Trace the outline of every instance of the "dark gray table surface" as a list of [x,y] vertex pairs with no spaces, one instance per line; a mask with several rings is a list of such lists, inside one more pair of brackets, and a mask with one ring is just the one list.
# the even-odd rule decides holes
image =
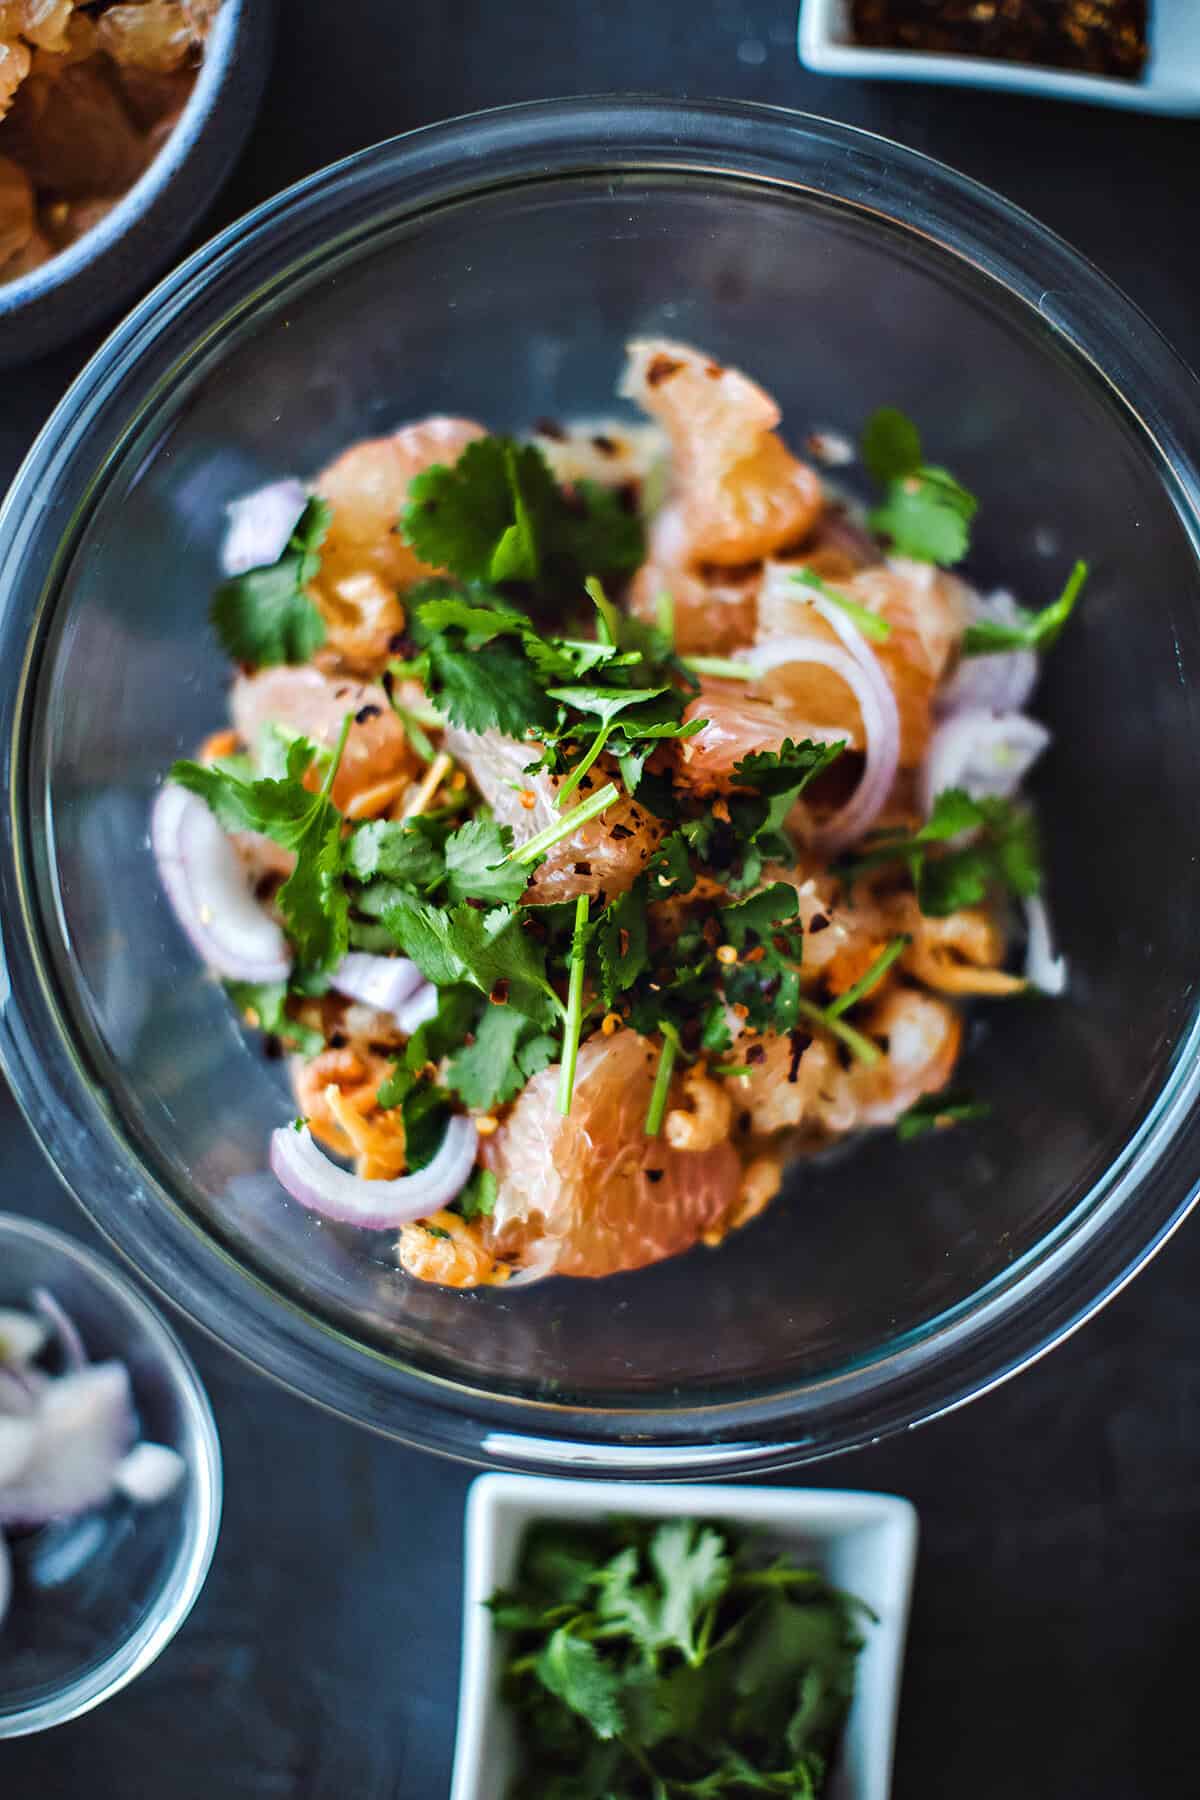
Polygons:
[[[1187,1716],[1200,1597],[1200,1325],[1200,1223],[1192,1221],[1133,1286],[1049,1359],[965,1410],[873,1449],[803,1472],[796,1480],[897,1490],[918,1505],[923,1538],[898,1745],[896,1800],[1121,1800],[1200,1793]],[[221,1428],[228,1476],[224,1532],[207,1589],[177,1641],[135,1686],[97,1714],[41,1738],[0,1746],[0,1795],[97,1800],[438,1800],[447,1792],[456,1706],[462,1509],[470,1472],[373,1439],[286,1395],[189,1331]],[[793,0],[510,0],[504,7],[473,0],[290,0],[262,115],[208,230],[325,162],[392,133],[471,109],[546,95],[631,89],[761,100],[820,112],[891,135],[987,182],[1063,233],[1120,283],[1192,362],[1200,361],[1200,236],[1196,198],[1200,121],[1167,121],[998,95],[816,78],[795,64]],[[81,343],[0,381],[0,480],[5,482],[92,343]],[[89,1235],[0,1088],[1,1204]]]

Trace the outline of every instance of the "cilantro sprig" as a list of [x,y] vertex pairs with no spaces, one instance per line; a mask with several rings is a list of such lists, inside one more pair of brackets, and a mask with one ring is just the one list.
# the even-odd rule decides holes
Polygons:
[[540,449],[502,437],[487,437],[469,444],[453,467],[435,466],[415,477],[399,529],[424,561],[470,583],[526,585],[547,599],[572,598],[587,575],[627,577],[644,558],[644,537],[640,522],[611,490],[586,480],[574,484],[569,495],[559,487]]
[[333,516],[328,502],[314,496],[308,500],[282,554],[275,563],[252,569],[223,583],[214,594],[210,617],[220,643],[233,660],[259,667],[285,663],[307,663],[326,640],[326,628],[320,612],[305,591],[320,571],[320,550]]
[[[1041,859],[1034,816],[1018,803],[994,797],[973,798],[961,789],[947,789],[937,796],[928,821],[916,831],[876,833],[862,854],[839,864],[838,873],[851,885],[864,875],[893,862],[906,867],[923,913],[942,918],[963,908],[981,904],[994,890],[1007,891],[1027,899],[1038,892],[1041,882]],[[950,842],[970,833],[969,840],[953,848]]]
[[1017,650],[1030,650],[1041,654],[1052,647],[1067,624],[1089,572],[1088,563],[1079,559],[1074,565],[1059,597],[1037,613],[1022,612],[1016,625],[980,620],[968,626],[963,639],[962,652],[965,656],[987,655]]
[[348,714],[318,790],[314,794],[303,782],[318,753],[313,743],[297,738],[287,747],[285,776],[247,781],[225,770],[189,761],[175,762],[169,778],[204,799],[226,831],[258,831],[295,854],[295,867],[275,898],[301,966],[313,972],[331,969],[348,948],[349,900],[342,878],[342,816],[329,797],[354,715]]
[[963,1090],[944,1090],[938,1094],[925,1096],[906,1111],[896,1122],[896,1132],[900,1142],[909,1142],[928,1133],[948,1128],[956,1124],[984,1120],[992,1114],[991,1103],[976,1100]]
[[627,1520],[592,1529],[550,1523],[534,1530],[524,1544],[515,1584],[489,1601],[496,1628],[506,1633],[502,1694],[515,1713],[522,1792],[600,1800],[607,1796],[652,1794],[671,1800],[763,1793],[812,1800],[822,1792],[853,1691],[863,1606],[785,1554],[771,1558],[757,1540],[743,1539],[723,1525],[685,1518],[660,1522]]
[[897,553],[919,560],[950,566],[962,560],[969,547],[971,523],[979,506],[975,497],[944,468],[924,462],[920,436],[915,424],[897,409],[884,406],[871,415],[864,429],[861,446],[864,463],[883,489],[883,500],[868,517],[872,529],[888,537]]

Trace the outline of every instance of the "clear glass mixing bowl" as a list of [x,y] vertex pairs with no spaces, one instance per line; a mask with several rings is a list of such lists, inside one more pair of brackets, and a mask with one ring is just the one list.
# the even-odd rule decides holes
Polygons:
[[[0,1044],[13,1086],[54,1163],[92,1217],[166,1295],[261,1367],[328,1406],[417,1444],[513,1465],[726,1473],[818,1456],[950,1407],[1041,1353],[1129,1277],[1192,1204],[1200,1166],[1194,1121],[1200,752],[1194,697],[1200,648],[1196,382],[1138,312],[1067,246],[991,193],[898,146],[822,120],[739,105],[583,100],[510,109],[418,132],[363,153],[294,188],[209,244],[155,292],[104,347],[62,403],[19,476],[0,523],[0,702],[10,825],[0,884],[5,979]],[[1049,666],[1039,704],[1058,739],[1038,781],[1056,913],[1074,974],[1067,1000],[994,1006],[975,1028],[965,1077],[995,1102],[991,1123],[900,1147],[885,1134],[841,1158],[797,1168],[785,1199],[723,1247],[625,1278],[461,1295],[406,1283],[375,1239],[344,1233],[291,1206],[261,1173],[269,1131],[292,1112],[282,1080],[196,963],[158,888],[146,840],[147,807],[163,769],[222,718],[226,672],[205,623],[225,502],[269,476],[316,467],[347,441],[437,408],[507,427],[607,409],[627,336],[665,331],[748,367],[780,398],[794,439],[815,425],[850,430],[885,400],[916,415],[938,455],[983,497],[972,570],[1042,602],[1078,553],[1094,565],[1079,621]]]

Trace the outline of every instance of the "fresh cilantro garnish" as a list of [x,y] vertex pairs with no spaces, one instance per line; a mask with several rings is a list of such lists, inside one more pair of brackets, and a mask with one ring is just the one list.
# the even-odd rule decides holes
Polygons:
[[330,969],[346,951],[348,940],[349,900],[342,878],[342,817],[329,797],[351,721],[348,714],[320,790],[314,794],[302,782],[317,754],[312,744],[300,738],[288,746],[286,778],[246,782],[218,769],[186,761],[174,763],[170,778],[204,799],[226,831],[259,831],[296,855],[296,866],[275,897],[301,966],[313,970]]
[[409,886],[423,893],[433,891],[442,876],[445,863],[438,846],[420,820],[404,821],[373,820],[358,826],[347,841],[345,848],[345,865],[348,873],[363,884],[379,878]]
[[532,1077],[553,1060],[558,1051],[557,1039],[541,1031],[537,1024],[511,1004],[485,1006],[474,1031],[474,1042],[457,1050],[446,1066],[445,1083],[472,1111],[487,1111],[514,1098]]
[[432,1160],[441,1144],[450,1110],[450,1095],[422,1068],[412,1068],[401,1062],[378,1089],[377,1101],[385,1109],[397,1108],[401,1110],[405,1134],[405,1162],[409,1173],[423,1168]]
[[745,952],[736,964],[723,968],[725,998],[732,1004],[745,1006],[747,1023],[755,1029],[786,1032],[795,1025],[800,997],[798,967],[802,954],[802,937],[798,922],[799,896],[791,883],[777,882],[765,887],[739,903],[720,910],[721,932],[728,943]]
[[285,982],[262,984],[227,981],[225,987],[236,1009],[253,1027],[268,1036],[280,1039],[305,1056],[315,1055],[325,1047],[325,1040],[321,1033],[306,1026],[287,1014],[288,987]]
[[554,1024],[564,1011],[547,977],[544,953],[523,927],[523,916],[506,906],[481,911],[466,903],[443,909],[401,894],[383,919],[398,948],[419,966],[426,979],[438,986],[461,982],[475,987],[499,1004],[511,1003],[519,1012],[540,1025]]
[[589,940],[592,934],[588,923],[589,897],[586,892],[578,895],[575,902],[572,935],[568,959],[569,978],[567,1003],[564,1018],[558,1105],[559,1112],[566,1117],[570,1112],[583,1018],[583,996]]
[[953,1124],[985,1119],[992,1113],[991,1103],[975,1100],[963,1090],[948,1090],[938,1094],[926,1096],[917,1102],[896,1121],[896,1133],[901,1142],[907,1142],[928,1132],[949,1127]]
[[588,575],[628,576],[640,565],[645,551],[640,521],[623,508],[619,497],[588,481],[575,484],[570,498],[560,489],[538,448],[493,436],[470,443],[452,469],[438,465],[423,472],[412,483],[402,521],[403,534],[423,560],[469,583],[522,583],[549,597],[573,596]]
[[1037,613],[1023,612],[1017,625],[1008,625],[982,620],[968,626],[963,639],[962,652],[965,656],[985,655],[1024,649],[1040,653],[1052,647],[1066,625],[1089,572],[1087,563],[1079,559],[1075,564],[1059,598]]
[[595,932],[601,992],[605,1006],[611,1008],[620,994],[628,990],[648,966],[647,883],[642,876],[632,887],[609,903],[600,916]]
[[468,900],[482,901],[490,905],[512,906],[519,900],[527,883],[527,871],[508,860],[513,846],[513,834],[510,828],[489,820],[475,819],[462,826],[446,840],[444,854],[447,898],[452,903]]
[[895,408],[885,407],[875,412],[868,421],[862,437],[863,461],[884,490],[884,501],[869,515],[871,528],[889,537],[897,553],[919,560],[949,566],[963,559],[969,546],[969,528],[979,503],[946,469],[923,462],[920,436],[914,424]]
[[784,829],[787,817],[803,791],[838,759],[846,747],[845,740],[822,744],[807,739],[797,743],[788,738],[777,752],[755,752],[735,765],[734,776],[741,787],[753,790],[757,798],[735,797],[729,805],[742,860],[741,874],[730,881],[736,891],[751,887],[760,879],[765,862],[791,860],[795,851]]
[[[946,916],[962,908],[981,904],[996,887],[1028,899],[1038,892],[1041,881],[1040,853],[1033,814],[1017,803],[994,797],[973,798],[961,789],[947,789],[937,796],[929,821],[914,833],[877,833],[862,854],[841,865],[838,871],[849,884],[876,868],[898,861],[908,869],[922,911],[931,916]],[[930,850],[970,832],[970,842],[932,854]]]
[[473,1171],[472,1175],[458,1197],[457,1208],[463,1218],[469,1220],[479,1216],[489,1217],[493,1214],[498,1193],[497,1177],[489,1169],[478,1167]]
[[741,1541],[724,1525],[682,1518],[662,1522],[626,1520],[590,1530],[551,1524],[533,1530],[523,1548],[516,1584],[490,1601],[496,1628],[508,1633],[502,1692],[515,1712],[523,1790],[553,1800],[616,1800],[616,1796],[657,1795],[663,1800],[710,1800],[759,1793],[804,1800],[820,1795],[854,1689],[859,1604],[786,1556],[767,1562],[753,1540]]
[[283,663],[306,664],[325,641],[326,629],[320,613],[305,591],[320,570],[320,549],[332,519],[332,509],[326,501],[315,497],[308,500],[281,557],[273,564],[255,568],[220,585],[211,606],[211,620],[223,648],[233,660],[259,667]]

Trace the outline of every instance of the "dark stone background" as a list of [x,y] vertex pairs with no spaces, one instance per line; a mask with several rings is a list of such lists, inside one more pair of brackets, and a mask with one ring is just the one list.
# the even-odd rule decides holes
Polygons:
[[[895,1490],[917,1503],[924,1533],[898,1745],[896,1800],[1119,1800],[1200,1792],[1187,1715],[1200,1585],[1200,1316],[1200,1225],[1191,1223],[1133,1287],[1051,1358],[968,1409],[894,1441],[803,1473],[804,1481]],[[228,1487],[224,1534],[207,1588],[186,1628],[156,1666],[107,1708],[44,1737],[0,1746],[0,1794],[54,1800],[438,1800],[448,1789],[457,1684],[462,1506],[470,1472],[375,1440],[294,1400],[189,1331],[223,1433]],[[289,0],[260,122],[206,232],[327,161],[393,133],[450,115],[520,99],[619,89],[730,96],[794,106],[866,126],[936,155],[995,187],[1068,237],[1119,282],[1193,362],[1200,356],[1200,237],[1196,196],[1200,126],[1002,95],[814,78],[795,64],[793,0],[506,0]],[[92,344],[78,343],[0,384],[0,478],[6,479]],[[5,1205],[88,1234],[0,1089]]]

